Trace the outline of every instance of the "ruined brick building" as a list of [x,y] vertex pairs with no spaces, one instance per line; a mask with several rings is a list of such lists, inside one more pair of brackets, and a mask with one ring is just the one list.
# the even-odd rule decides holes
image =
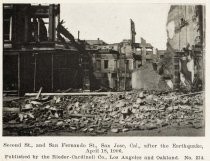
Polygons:
[[[128,49],[125,51],[126,46],[128,48],[132,47],[129,40],[124,41],[120,43],[111,44],[103,43],[99,43],[98,44],[99,40],[86,40],[87,43],[91,44],[89,48],[94,48],[98,50],[94,50],[91,51],[92,68],[91,85],[92,89],[103,89],[117,91],[123,90],[127,90],[132,88],[131,83],[131,74],[133,67],[133,63],[132,54],[131,50]],[[99,41],[103,42],[102,40]]]
[[155,58],[154,49],[152,45],[148,43],[142,38],[140,43],[135,43],[135,24],[131,19],[131,38],[118,43],[108,44],[99,39],[95,40],[85,40],[75,39],[73,35],[63,26],[63,21],[60,20],[60,8],[59,4],[42,5],[28,4],[3,4],[3,11],[3,91],[6,93],[22,95],[27,92],[36,92],[43,86],[43,92],[59,92],[71,89],[96,90],[106,90],[116,91],[129,90],[135,87],[139,87],[139,83],[137,83],[137,77],[132,76],[134,72],[147,62],[152,62]]
[[150,66],[152,66],[152,62],[156,60],[157,57],[156,50],[151,44],[146,42],[142,37],[141,39],[141,43],[137,43],[135,39],[136,32],[135,31],[135,24],[133,20],[130,20],[131,34],[131,39],[125,39],[118,43],[108,44],[103,41],[99,39],[95,40],[86,40],[87,44],[89,44],[89,48],[97,50],[92,52],[91,56],[92,62],[92,71],[93,73],[91,79],[91,85],[93,89],[102,88],[106,88],[110,90],[119,91],[127,90],[136,89],[142,88],[143,81],[139,81],[139,78],[144,76],[138,72],[145,64],[149,63]]
[[140,74],[134,74],[139,70],[141,70],[144,65],[148,64],[152,67],[152,62],[156,60],[157,56],[155,53],[155,49],[150,43],[146,43],[145,39],[141,38],[141,43],[134,43],[132,48],[131,39],[125,39],[121,42],[112,44],[108,44],[101,40],[86,40],[86,42],[91,44],[89,48],[93,48],[98,49],[92,52],[93,76],[91,80],[92,87],[96,89],[99,88],[107,88],[115,91],[130,90],[134,88],[142,88],[142,82],[139,81],[139,77],[144,77]]
[[171,74],[175,90],[180,88],[185,87],[189,90],[197,90],[201,89],[204,84],[204,70],[205,64],[204,66],[205,54],[205,6],[201,5],[172,5],[170,9],[168,14],[167,27],[168,40],[167,45],[167,51],[168,56],[172,58],[170,63],[165,69]]

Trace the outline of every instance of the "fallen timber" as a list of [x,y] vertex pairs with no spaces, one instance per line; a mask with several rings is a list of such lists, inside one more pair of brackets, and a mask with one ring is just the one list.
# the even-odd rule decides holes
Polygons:
[[20,112],[20,108],[12,107],[3,107],[3,112],[10,112],[19,113]]
[[[86,92],[82,93],[42,93],[39,95],[44,96],[108,96],[114,94],[123,94],[123,92]],[[37,93],[26,93],[25,96],[37,96]]]

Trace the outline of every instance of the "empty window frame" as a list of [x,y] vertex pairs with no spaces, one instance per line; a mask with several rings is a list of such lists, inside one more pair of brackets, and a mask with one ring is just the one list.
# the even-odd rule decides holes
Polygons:
[[96,60],[96,70],[101,70],[101,60]]
[[109,61],[108,60],[104,60],[104,69],[108,69],[108,67],[109,63],[108,65]]
[[4,41],[11,41],[12,33],[12,16],[4,16],[3,25],[3,37]]

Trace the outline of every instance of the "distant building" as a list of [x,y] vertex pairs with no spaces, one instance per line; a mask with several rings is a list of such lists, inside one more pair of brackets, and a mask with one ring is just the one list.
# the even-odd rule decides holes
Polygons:
[[160,59],[164,58],[164,56],[166,52],[166,50],[157,50],[157,57]]
[[[110,89],[121,91],[124,90],[128,90],[132,89],[132,77],[132,73],[136,70],[140,69],[141,66],[146,63],[151,63],[157,56],[153,52],[153,48],[151,44],[145,41],[141,43],[135,43],[133,47],[130,40],[125,38],[122,42],[118,43],[109,44],[105,44],[104,41],[97,39],[99,40],[91,40],[90,46],[86,46],[96,51],[92,52],[93,74],[91,86],[95,88],[102,88],[106,87]],[[88,39],[86,42],[89,43]]]
[[101,49],[106,47],[107,45],[107,43],[102,40],[100,40],[99,38],[96,40],[85,40],[87,47],[93,49]]
[[140,69],[140,67],[146,63],[150,63],[154,61],[157,57],[155,49],[151,44],[146,42],[147,41],[142,38],[141,39],[141,43],[137,43],[133,44],[135,45],[135,52],[133,53],[134,57],[135,69]]
[[149,42],[148,44],[144,38],[141,38],[141,43],[135,43],[134,45],[135,49],[133,54],[134,62],[134,69],[132,73],[132,88],[135,89],[143,89],[141,88],[148,89],[157,89],[159,78],[158,74],[154,71],[153,64],[153,63],[157,61],[158,57],[156,50]]
[[100,49],[99,51],[93,52],[92,53],[92,60],[93,68],[92,66],[93,72],[93,73],[91,77],[91,88],[94,89],[104,89],[115,90],[116,92],[118,85],[118,76],[117,78],[118,72],[118,65],[119,53],[113,50],[107,49]]

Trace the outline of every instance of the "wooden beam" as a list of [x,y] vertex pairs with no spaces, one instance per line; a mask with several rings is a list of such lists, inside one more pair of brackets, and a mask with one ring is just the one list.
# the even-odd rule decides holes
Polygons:
[[49,41],[54,41],[55,35],[55,19],[54,10],[54,6],[52,3],[49,7]]
[[43,88],[42,86],[39,90],[38,94],[37,94],[35,99],[39,99],[39,98],[41,94],[41,92]]
[[[83,93],[41,93],[42,96],[107,96],[113,94],[123,94],[123,92],[85,92]],[[25,93],[25,96],[35,96],[38,94],[36,93]]]
[[9,36],[9,40],[12,41],[12,15],[10,18],[10,25]]
[[86,115],[80,114],[70,114],[67,116],[74,117],[90,117],[94,118],[96,116],[94,115],[88,115],[84,114]]
[[24,31],[24,42],[28,42],[29,34],[29,17],[27,15],[24,17],[25,23],[24,21],[25,25],[24,23],[25,26]]
[[20,93],[21,87],[21,82],[20,84],[21,79],[20,76],[21,78],[20,74],[21,70],[20,72],[20,53],[18,53],[18,74],[17,72],[18,76],[18,83],[17,81],[18,85],[18,96],[20,96],[20,94],[21,92]]
[[54,91],[54,55],[52,52],[52,54],[51,57],[52,55],[51,61],[52,65],[51,63],[51,91]]
[[34,53],[34,78],[33,82],[34,80],[33,85],[33,90],[35,93],[36,89],[36,78],[37,64],[37,60],[36,55],[38,54]]
[[9,107],[3,107],[3,112],[8,112],[15,113],[19,113],[20,112],[20,108],[11,107],[13,108]]

